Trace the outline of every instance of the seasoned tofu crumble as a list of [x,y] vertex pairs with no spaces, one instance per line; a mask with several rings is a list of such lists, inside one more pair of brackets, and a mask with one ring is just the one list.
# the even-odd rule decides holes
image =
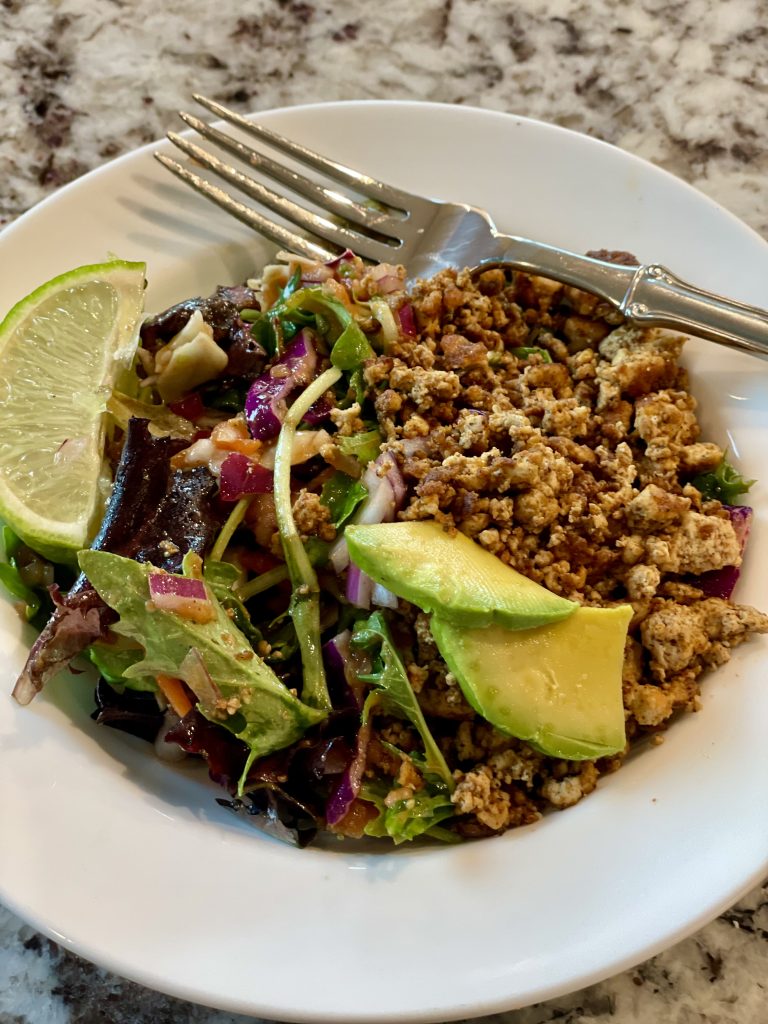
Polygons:
[[458,782],[452,797],[461,832],[469,837],[496,833],[535,821],[546,808],[568,808],[594,790],[600,775],[619,769],[632,743],[649,736],[656,743],[676,713],[699,710],[701,675],[729,660],[732,649],[756,633],[768,633],[768,615],[705,593],[696,583],[701,575],[741,563],[742,545],[727,510],[719,501],[707,500],[693,484],[695,475],[715,470],[726,453],[716,444],[702,437],[686,371],[678,362],[685,336],[627,325],[616,311],[590,294],[534,276],[495,269],[478,274],[448,269],[417,286],[411,298],[417,329],[413,337],[403,335],[364,370],[387,450],[397,461],[411,495],[399,519],[436,521],[471,538],[518,571],[557,594],[590,606],[629,602],[635,610],[625,651],[623,688],[628,744],[622,755],[573,763],[542,755],[477,718],[439,656],[424,614],[400,601],[403,632],[413,637],[416,657],[408,667],[409,678]]

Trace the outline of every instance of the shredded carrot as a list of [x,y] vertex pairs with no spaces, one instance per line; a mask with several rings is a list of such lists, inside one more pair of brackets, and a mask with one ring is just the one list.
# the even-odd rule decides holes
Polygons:
[[259,455],[263,446],[261,441],[251,439],[247,440],[241,439],[225,439],[217,441],[218,446],[226,450],[237,452],[244,455],[254,457]]
[[156,680],[161,691],[175,712],[182,718],[190,711],[192,710],[193,706],[185,691],[182,680],[162,674],[157,674]]

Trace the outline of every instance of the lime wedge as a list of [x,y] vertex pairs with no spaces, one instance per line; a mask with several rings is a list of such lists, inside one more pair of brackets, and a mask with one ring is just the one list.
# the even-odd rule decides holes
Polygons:
[[109,486],[103,458],[107,401],[115,383],[131,366],[136,349],[143,306],[145,264],[116,261],[78,268],[47,282],[18,303],[0,325],[0,516],[32,548],[55,561],[73,562],[75,551],[87,546],[99,524]]

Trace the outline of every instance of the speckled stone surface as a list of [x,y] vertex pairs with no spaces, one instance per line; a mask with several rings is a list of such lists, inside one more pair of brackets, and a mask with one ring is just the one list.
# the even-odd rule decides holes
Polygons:
[[[700,188],[768,237],[768,0],[636,0],[631,4],[607,0],[391,0],[384,5],[356,0],[334,5],[293,0],[250,0],[248,4],[199,0],[0,0],[0,226],[67,181],[131,148],[161,136],[194,88],[244,111],[309,101],[355,98],[423,99],[477,105],[537,117],[598,136],[659,164]],[[495,1018],[508,1024],[767,1024],[768,1013],[768,888],[763,887],[690,939],[635,969],[580,993]],[[232,1024],[243,1019],[170,999],[109,975],[54,946],[0,907],[0,1024]]]

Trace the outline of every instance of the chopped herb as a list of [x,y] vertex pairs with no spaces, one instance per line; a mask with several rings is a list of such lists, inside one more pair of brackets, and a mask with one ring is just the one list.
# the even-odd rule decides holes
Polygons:
[[374,460],[379,456],[382,439],[378,429],[374,427],[370,430],[347,436],[337,438],[337,444],[343,453],[354,457],[360,461],[362,465],[367,466],[369,462]]
[[718,500],[724,504],[729,505],[736,504],[738,499],[741,495],[746,494],[756,481],[752,480],[745,480],[741,474],[730,464],[726,455],[715,470],[694,477],[692,483],[701,493],[705,499]]
[[520,359],[527,359],[536,354],[540,355],[544,363],[552,363],[552,359],[550,353],[545,349],[535,346],[524,346],[522,347],[513,348],[509,351]]

